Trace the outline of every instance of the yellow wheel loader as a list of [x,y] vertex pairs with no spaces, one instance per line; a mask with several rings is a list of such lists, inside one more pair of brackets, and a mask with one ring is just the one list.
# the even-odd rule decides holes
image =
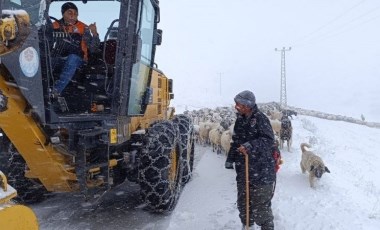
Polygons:
[[[59,8],[65,1],[43,0],[1,0],[0,5],[1,12],[0,29],[0,135],[0,168],[8,178],[8,183],[18,191],[18,202],[32,203],[41,201],[51,194],[65,192],[80,193],[87,202],[95,202],[114,187],[122,183],[138,183],[141,188],[141,196],[148,209],[154,212],[163,212],[172,210],[175,206],[182,188],[191,177],[194,157],[193,126],[190,118],[184,115],[175,115],[170,103],[173,98],[173,82],[160,71],[154,61],[156,46],[161,44],[163,30],[157,29],[159,18],[159,0],[128,0],[108,1],[96,0],[70,1],[78,5],[80,16],[91,15],[99,30],[105,31],[95,52],[89,53],[89,60],[79,68],[69,84],[59,96],[52,94],[52,88],[59,78],[62,67],[55,61],[66,58],[61,51],[70,41],[70,34],[54,29],[52,25],[58,15],[50,15],[55,6]],[[104,12],[116,3],[118,9],[112,11],[109,17],[95,12]],[[107,18],[111,22],[103,22]]]

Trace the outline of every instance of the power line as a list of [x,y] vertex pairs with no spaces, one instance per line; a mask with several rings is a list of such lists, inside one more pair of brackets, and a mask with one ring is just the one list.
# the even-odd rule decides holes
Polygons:
[[[337,27],[330,28],[330,29],[321,34],[316,34],[318,32],[330,25],[334,22],[341,18],[349,12],[361,5],[362,3],[366,1],[367,0],[363,0],[350,8],[327,23],[321,26],[312,32],[307,35],[303,36],[302,38],[297,40],[293,46],[300,46],[305,45],[316,40],[324,39],[329,37],[333,37],[331,35],[335,36],[336,35],[341,33],[337,32],[338,31],[346,31],[350,29],[345,27],[350,26],[353,22],[357,21],[365,16],[366,16],[372,13],[380,8],[380,7],[376,7],[373,9],[369,10],[362,14],[354,18],[347,22],[342,24]],[[378,17],[373,17],[371,20],[372,20]],[[364,21],[366,22],[371,21],[369,20]],[[317,36],[311,36],[315,34]]]
[[362,22],[354,27],[352,27],[353,23],[377,10],[380,8],[380,6],[379,6],[375,8],[365,12],[365,13],[360,15],[341,25],[340,26],[339,28],[335,29],[333,28],[318,36],[319,37],[314,37],[303,43],[308,43],[312,42],[316,40],[321,41],[319,40],[324,40],[327,38],[333,37],[342,33],[358,26],[359,25],[366,23],[375,19],[379,17],[380,15],[378,15],[369,19],[365,21],[360,21]]
[[334,18],[321,26],[316,29],[308,34],[302,37],[298,41],[294,42],[297,43],[301,42],[309,37],[310,37],[316,33],[320,31],[324,28],[330,25],[334,22],[341,18],[349,12],[360,5],[367,0],[362,0],[362,1],[355,5],[350,8]]

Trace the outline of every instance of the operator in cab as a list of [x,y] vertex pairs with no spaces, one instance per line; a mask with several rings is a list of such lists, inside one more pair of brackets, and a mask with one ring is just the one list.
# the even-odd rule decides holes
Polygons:
[[55,83],[52,92],[52,97],[58,97],[69,83],[73,77],[78,68],[88,61],[89,52],[95,52],[99,46],[100,42],[99,36],[97,30],[96,23],[92,23],[88,26],[82,22],[78,20],[78,8],[73,2],[64,3],[61,8],[62,17],[60,20],[53,22],[53,28],[55,32],[63,32],[63,39],[52,49],[56,49],[59,56],[53,63],[53,68],[62,64],[63,67],[58,79]]

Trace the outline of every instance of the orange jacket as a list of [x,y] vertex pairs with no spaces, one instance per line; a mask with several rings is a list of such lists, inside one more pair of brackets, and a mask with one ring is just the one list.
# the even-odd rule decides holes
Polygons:
[[88,59],[88,46],[85,37],[88,36],[85,33],[87,29],[87,25],[80,21],[78,21],[73,25],[65,25],[63,21],[63,19],[61,19],[61,20],[53,22],[53,29],[56,30],[70,34],[78,34],[81,36],[72,36],[78,38],[76,39],[81,39],[80,43],[83,54],[83,58],[86,62]]

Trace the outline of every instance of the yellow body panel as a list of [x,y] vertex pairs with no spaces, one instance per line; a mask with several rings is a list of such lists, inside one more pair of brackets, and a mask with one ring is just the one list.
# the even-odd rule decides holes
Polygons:
[[7,205],[0,205],[0,229],[13,230],[35,230],[39,229],[37,217],[31,209],[27,207],[22,205],[17,205],[9,204]]
[[17,194],[16,190],[11,186],[7,184],[7,179],[1,170],[0,173],[0,229],[15,230],[31,230],[38,229],[38,222],[36,217],[33,211],[27,207],[22,205],[17,205],[12,202],[11,199],[18,195]]
[[170,100],[168,92],[169,85],[168,78],[163,74],[157,71],[153,70],[152,73],[152,78],[150,86],[153,90],[153,98],[152,103],[148,105],[144,116],[140,117],[135,117],[131,118],[130,130],[129,134],[139,129],[143,129],[148,128],[151,123],[158,120],[165,120],[169,119],[167,112],[169,106]]

